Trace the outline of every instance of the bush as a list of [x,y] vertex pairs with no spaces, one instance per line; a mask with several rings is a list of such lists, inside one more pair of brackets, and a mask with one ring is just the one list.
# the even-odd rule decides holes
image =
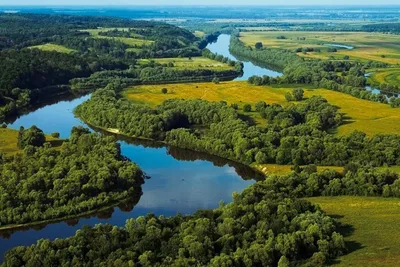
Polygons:
[[161,90],[162,94],[167,94],[168,93],[168,89],[166,88],[162,88]]
[[251,112],[252,108],[250,104],[245,104],[243,107],[244,112]]
[[304,92],[304,90],[300,88],[295,88],[293,91],[293,97],[295,101],[299,101],[303,100]]
[[219,84],[220,82],[219,78],[215,77],[214,77],[212,81],[214,84]]
[[58,132],[55,132],[51,133],[51,136],[55,138],[59,138],[60,137],[60,133]]

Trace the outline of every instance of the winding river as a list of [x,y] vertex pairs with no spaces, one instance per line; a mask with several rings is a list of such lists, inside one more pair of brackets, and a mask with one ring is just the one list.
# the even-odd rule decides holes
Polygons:
[[[84,225],[94,225],[100,223],[108,223],[119,226],[123,226],[128,218],[136,217],[151,213],[158,215],[171,216],[178,213],[189,214],[199,209],[208,209],[217,207],[220,201],[230,202],[234,191],[240,192],[254,182],[258,175],[252,170],[246,166],[213,156],[175,148],[163,146],[149,142],[143,142],[122,138],[119,139],[122,153],[140,166],[150,178],[145,183],[142,188],[143,194],[139,199],[132,199],[131,203],[127,203],[102,212],[81,218],[53,223],[30,228],[0,232],[0,263],[6,251],[17,246],[34,244],[39,239],[46,239],[65,238],[72,235]],[[64,100],[47,105],[20,117],[8,125],[9,128],[17,129],[21,126],[28,127],[35,125],[40,128],[46,133],[59,132],[62,138],[67,138],[72,127],[85,124],[73,115],[73,109],[81,103],[88,99],[91,95],[87,95],[70,100]],[[282,74],[255,65],[250,62],[245,62],[244,75],[238,79],[244,80],[253,75],[263,75],[278,76]],[[229,52],[229,35],[222,35],[216,43],[210,44],[208,48],[213,52],[235,59]]]

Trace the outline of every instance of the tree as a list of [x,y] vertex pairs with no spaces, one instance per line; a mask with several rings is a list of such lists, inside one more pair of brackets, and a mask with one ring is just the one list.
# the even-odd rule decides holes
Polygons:
[[285,99],[290,102],[291,101],[293,101],[294,97],[293,96],[290,92],[287,92],[285,95]]
[[18,147],[22,149],[23,149],[27,146],[31,145],[32,146],[43,146],[46,140],[45,136],[42,130],[36,127],[37,126],[32,126],[32,127],[26,130],[22,127],[20,129],[18,136]]
[[167,94],[168,93],[168,89],[166,88],[162,88],[161,90],[162,94]]
[[256,42],[255,44],[255,48],[258,49],[262,49],[263,47],[263,46],[262,42]]
[[252,108],[250,104],[245,104],[243,107],[243,111],[246,112],[251,112]]
[[343,60],[344,59],[345,60],[349,60],[350,58],[348,55],[344,56]]
[[60,133],[58,132],[55,132],[51,133],[51,136],[55,138],[59,138],[60,137]]
[[304,90],[300,88],[295,88],[293,91],[293,97],[295,101],[299,101],[303,100],[304,92]]

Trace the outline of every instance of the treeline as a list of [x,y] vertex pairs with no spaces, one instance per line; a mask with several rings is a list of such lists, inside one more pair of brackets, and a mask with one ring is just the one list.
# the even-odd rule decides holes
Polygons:
[[80,127],[73,127],[70,138],[64,142],[60,148],[52,148],[49,143],[43,143],[43,134],[39,129],[35,128],[21,131],[19,141],[24,152],[11,156],[0,155],[0,227],[18,224],[26,224],[76,215],[95,210],[141,194],[141,186],[144,181],[144,176],[140,168],[121,155],[119,144],[112,138],[89,133],[88,129]]
[[378,23],[374,24],[362,25],[362,31],[371,32],[379,32],[396,34],[400,34],[400,23]]
[[[120,96],[119,92],[124,88],[123,84],[111,83],[106,88],[96,91],[90,99],[76,108],[76,114],[85,121],[95,126],[106,128],[119,129],[122,134],[133,137],[143,137],[165,142],[175,146],[208,153],[246,164],[258,163],[295,164],[301,165],[308,164],[343,166],[350,162],[356,162],[378,166],[400,164],[400,135],[377,135],[370,138],[361,132],[355,132],[346,136],[336,136],[327,133],[342,123],[342,116],[338,113],[337,108],[331,105],[321,97],[313,97],[298,104],[285,107],[275,104],[270,105],[261,101],[255,106],[260,115],[268,120],[268,124],[261,127],[252,126],[240,118],[236,110],[225,103],[217,103],[198,100],[182,100],[174,99],[168,100],[154,109],[145,105],[136,104]],[[202,126],[201,130],[194,126]]]
[[49,266],[80,265],[131,266],[276,266],[284,267],[300,265],[307,266],[325,266],[329,261],[345,252],[345,244],[342,236],[335,232],[337,223],[308,201],[290,197],[285,193],[281,193],[265,182],[260,182],[245,189],[242,194],[234,193],[232,203],[228,204],[220,203],[220,207],[213,210],[201,210],[192,215],[185,216],[177,215],[172,217],[156,216],[151,214],[128,220],[123,228],[101,223],[93,228],[85,226],[72,237],[53,241],[41,240],[35,245],[28,247],[18,247],[6,253],[4,266]]
[[[230,48],[234,54],[235,53],[253,60],[256,62],[273,63],[283,69],[284,76],[274,78],[265,76],[263,77],[251,77],[248,81],[253,84],[259,85],[280,84],[311,84],[317,87],[320,87],[349,94],[355,97],[372,101],[383,103],[390,103],[390,99],[381,94],[377,95],[365,90],[366,81],[365,74],[366,69],[380,66],[385,68],[386,64],[377,62],[370,62],[363,64],[356,62],[342,61],[305,60],[289,50],[263,48],[261,49],[254,49],[244,46],[237,36],[232,36]],[[390,105],[395,107],[397,102]]]
[[222,80],[231,80],[243,74],[243,64],[238,61],[231,60],[221,55],[214,54],[207,49],[202,52],[202,56],[226,64],[234,68],[231,70],[224,69],[220,70],[215,70],[200,67],[197,69],[179,69],[171,67],[170,64],[160,64],[153,60],[151,60],[145,64],[136,64],[125,70],[105,70],[94,73],[86,78],[75,78],[70,81],[71,86],[74,91],[84,91],[104,87],[116,79],[127,85],[151,84],[160,83],[189,82],[198,81],[211,81],[215,78]]
[[294,171],[288,174],[280,176],[274,175],[270,176],[262,183],[274,188],[277,192],[295,197],[334,196],[351,195],[349,196],[390,197],[400,197],[400,178],[398,173],[384,169],[380,170],[375,168],[363,167],[357,164],[351,163],[345,167],[344,173],[339,173],[332,170],[326,170],[318,173],[316,165],[311,165],[304,167],[295,166]]
[[202,56],[210,59],[215,60],[222,63],[227,64],[232,67],[234,67],[235,71],[239,74],[242,74],[243,72],[243,63],[239,61],[232,60],[228,58],[221,55],[215,54],[210,51],[211,50],[205,49],[202,52]]
[[294,52],[287,50],[266,48],[260,49],[254,49],[251,47],[247,47],[243,45],[238,36],[232,34],[231,37],[229,49],[232,54],[247,58],[255,62],[270,64],[279,69],[282,70],[287,66],[291,64],[295,64],[299,62],[303,62],[305,60],[302,58],[297,56]]

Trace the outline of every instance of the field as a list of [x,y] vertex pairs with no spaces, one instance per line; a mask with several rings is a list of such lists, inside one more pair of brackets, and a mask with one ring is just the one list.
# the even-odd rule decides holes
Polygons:
[[[100,32],[104,32],[113,30],[116,28],[103,28],[99,29],[91,29],[81,30],[84,32],[88,32],[91,36],[95,38],[112,39],[119,41],[126,44],[130,46],[139,46],[145,44],[145,45],[153,43],[153,42],[154,41],[141,39],[141,36],[137,35],[136,36],[132,36],[132,38],[126,37],[117,37],[105,36],[99,35]],[[117,28],[117,30],[122,31],[127,30],[127,28]]]
[[369,78],[370,82],[373,83],[383,83],[395,85],[400,86],[400,68],[389,68],[387,69],[382,69],[370,70],[374,72],[373,73]]
[[205,34],[203,31],[196,31],[193,33],[196,37],[200,37],[200,38],[206,35]]
[[[170,98],[191,99],[203,99],[211,101],[219,101],[223,100],[229,103],[238,103],[240,109],[245,103],[254,104],[260,101],[285,105],[289,104],[285,99],[284,94],[294,88],[289,86],[285,88],[262,87],[251,85],[246,82],[235,82],[223,82],[219,84],[207,83],[174,84],[164,85],[151,85],[131,87],[124,91],[124,96],[134,101],[145,103],[155,106]],[[338,134],[345,135],[355,130],[359,130],[366,133],[370,136],[380,133],[395,133],[400,134],[400,114],[399,109],[392,108],[388,105],[369,101],[356,98],[344,93],[323,89],[305,89],[305,96],[310,97],[314,95],[320,95],[328,100],[328,102],[340,108],[340,112],[344,113],[345,117],[345,123],[338,128]],[[251,115],[255,121],[259,123],[264,122],[256,112],[252,112],[245,115]],[[167,88],[169,93],[165,94],[161,93],[161,88]]]
[[339,230],[344,236],[349,253],[337,259],[334,266],[397,266],[400,261],[400,223],[399,219],[400,213],[400,199],[390,198],[376,198],[362,197],[344,196],[342,197],[323,197],[309,198],[310,201],[321,206],[321,207],[327,214],[337,218],[344,226]]
[[[240,39],[247,45],[254,46],[256,42],[262,42],[264,47],[288,49],[293,51],[297,48],[302,48],[309,47],[321,49],[321,52],[309,52],[306,54],[298,53],[299,56],[311,57],[314,58],[327,59],[331,56],[337,59],[342,59],[346,55],[353,59],[364,61],[370,61],[370,60],[383,62],[391,64],[400,64],[400,35],[394,35],[375,33],[353,32],[307,32],[297,31],[293,32],[289,31],[275,31],[273,32],[242,32]],[[338,48],[338,52],[334,53],[326,51],[330,47],[326,44],[339,44],[354,47],[353,49]],[[285,36],[287,39],[277,39],[278,36]]]
[[[17,146],[18,132],[19,131],[11,129],[5,128],[0,128],[0,153],[10,154],[14,154],[21,151]],[[53,147],[57,147],[61,145],[62,141],[61,139],[54,138],[48,135],[46,135],[46,141],[51,143]]]
[[[270,175],[284,175],[290,172],[292,167],[291,165],[287,165],[267,164],[256,164],[252,165],[252,167],[260,171],[267,176]],[[338,172],[343,172],[344,168],[343,167],[333,166],[317,166],[317,170],[319,171],[323,171],[328,169],[337,171]]]
[[[173,63],[174,64],[174,68],[181,69],[201,69],[224,70],[231,70],[234,68],[227,64],[223,63],[203,57],[194,57],[190,58],[160,58],[150,59],[158,63],[163,64]],[[142,64],[147,63],[150,61],[147,59],[143,59],[139,60],[139,64]]]
[[55,44],[47,43],[47,44],[32,46],[28,47],[31,49],[39,49],[45,51],[54,51],[62,53],[66,53],[68,54],[76,51],[76,50],[68,48],[64,46]]

